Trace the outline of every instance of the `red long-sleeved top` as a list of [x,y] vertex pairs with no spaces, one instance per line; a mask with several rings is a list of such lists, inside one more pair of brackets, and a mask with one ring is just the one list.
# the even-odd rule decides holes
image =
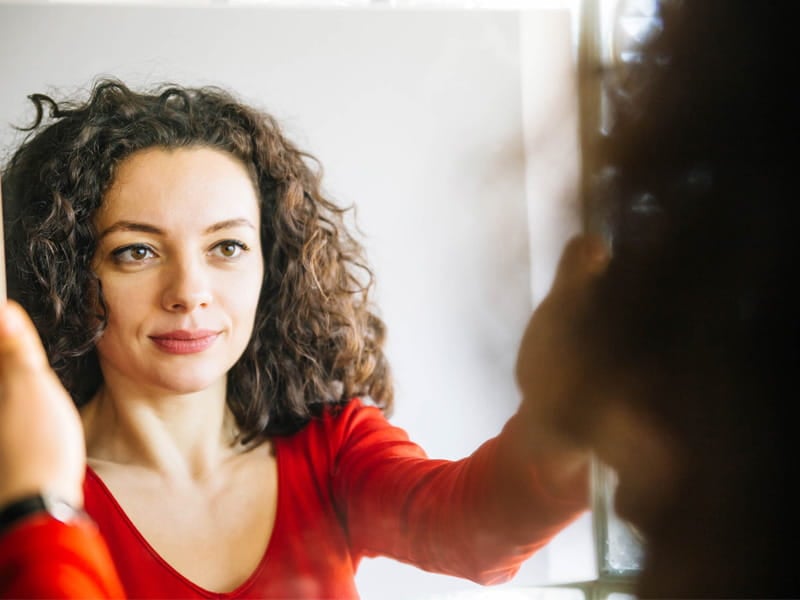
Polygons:
[[[588,491],[585,480],[578,480],[569,498],[552,498],[541,487],[529,453],[524,425],[513,417],[500,434],[462,461],[431,460],[398,428],[390,425],[379,410],[354,400],[340,411],[329,412],[294,435],[273,439],[278,465],[278,501],[274,528],[263,558],[249,578],[233,591],[219,594],[197,586],[170,567],[144,539],[96,474],[88,468],[84,489],[86,508],[105,538],[126,593],[133,598],[358,598],[353,578],[361,557],[386,555],[428,570],[464,577],[486,584],[502,582],[514,575],[522,562],[586,508]],[[70,527],[44,517],[42,522],[25,523],[0,540],[0,595],[11,597],[97,598],[119,596],[122,592],[101,540],[91,528]]]
[[249,578],[233,591],[219,594],[199,587],[171,568],[140,534],[96,474],[89,469],[84,489],[86,508],[103,533],[127,593],[134,598],[358,598],[353,577],[361,557],[380,555],[392,557],[428,570],[469,578],[482,583],[497,583],[509,579],[523,561],[587,507],[587,488],[583,480],[568,500],[549,497],[537,483],[536,469],[526,451],[525,430],[515,417],[506,426],[500,436],[483,444],[473,455],[460,461],[430,460],[402,429],[390,425],[379,410],[354,399],[338,412],[328,412],[292,436],[274,438],[279,483],[275,526],[261,562]]
[[48,515],[42,514],[27,519],[0,537],[0,598],[40,598],[59,599],[122,598],[124,594],[107,549],[96,527],[89,522],[74,524],[65,524],[52,518]]

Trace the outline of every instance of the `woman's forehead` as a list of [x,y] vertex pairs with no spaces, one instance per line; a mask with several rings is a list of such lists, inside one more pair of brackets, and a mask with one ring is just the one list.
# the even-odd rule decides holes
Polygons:
[[243,163],[227,152],[207,147],[169,149],[158,147],[139,151],[121,161],[94,220],[100,230],[118,220],[140,220],[179,224],[184,223],[247,218],[257,222],[259,217],[258,197],[247,169]]

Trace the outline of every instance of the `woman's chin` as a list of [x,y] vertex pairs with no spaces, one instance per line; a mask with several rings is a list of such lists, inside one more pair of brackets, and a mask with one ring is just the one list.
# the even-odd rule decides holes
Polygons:
[[173,374],[168,377],[162,377],[156,382],[156,386],[168,393],[176,395],[190,395],[204,392],[208,390],[216,388],[225,389],[225,375],[210,376],[207,374],[197,373],[199,374]]

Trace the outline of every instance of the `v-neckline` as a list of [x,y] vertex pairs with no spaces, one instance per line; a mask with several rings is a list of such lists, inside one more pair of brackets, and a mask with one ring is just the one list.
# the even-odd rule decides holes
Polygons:
[[99,474],[90,466],[86,464],[86,476],[96,482],[99,488],[109,501],[112,507],[118,514],[128,530],[137,540],[145,551],[155,559],[169,575],[200,595],[209,598],[232,599],[241,597],[256,580],[265,568],[270,559],[271,549],[277,545],[276,538],[281,532],[281,524],[283,519],[279,518],[286,501],[283,497],[283,485],[281,453],[279,449],[280,444],[275,439],[272,444],[276,465],[276,483],[277,487],[275,517],[270,537],[265,546],[262,556],[252,573],[240,584],[230,591],[224,592],[210,590],[192,581],[169,563],[152,545],[133,522]]

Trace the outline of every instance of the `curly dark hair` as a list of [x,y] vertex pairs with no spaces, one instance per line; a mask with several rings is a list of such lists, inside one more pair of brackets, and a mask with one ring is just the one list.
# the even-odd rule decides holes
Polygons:
[[30,95],[37,114],[26,138],[3,169],[9,286],[9,295],[21,303],[34,319],[53,367],[79,407],[89,401],[103,382],[94,346],[108,324],[101,284],[90,266],[97,242],[92,220],[123,159],[144,148],[212,147],[229,153],[247,165],[260,196],[261,234],[265,270],[253,333],[246,349],[229,373],[227,402],[236,418],[242,443],[257,441],[271,435],[289,434],[301,428],[321,406],[338,403],[354,396],[367,396],[386,412],[391,409],[393,390],[389,368],[383,350],[385,327],[368,302],[374,278],[363,257],[363,248],[345,228],[345,210],[322,195],[320,162],[288,141],[274,118],[237,100],[230,92],[214,87],[189,88],[167,83],[145,92],[134,91],[118,80],[103,79],[96,82],[87,101],[57,101],[43,94]]

